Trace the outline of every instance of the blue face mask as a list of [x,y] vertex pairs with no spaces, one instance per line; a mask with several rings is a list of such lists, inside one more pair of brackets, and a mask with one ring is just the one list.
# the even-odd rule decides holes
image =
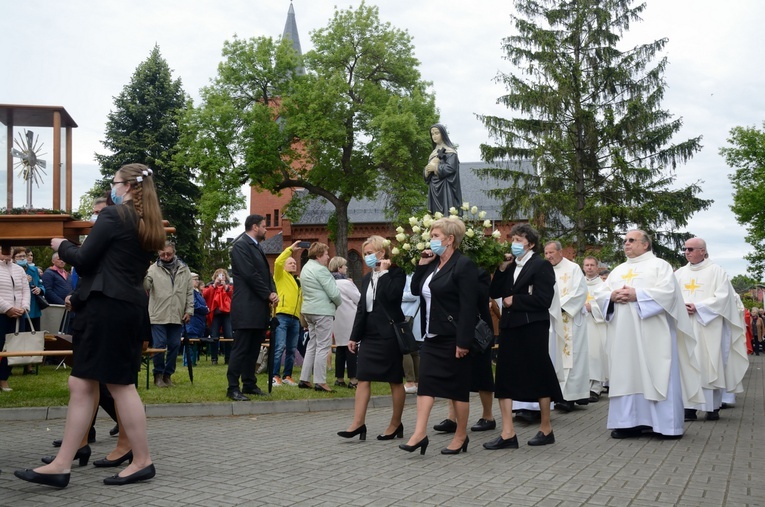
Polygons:
[[445,253],[447,247],[443,245],[440,239],[432,239],[430,243],[430,248],[435,254],[439,256],[443,255],[443,253]]
[[18,260],[16,261],[17,265],[18,265],[22,267],[26,267],[28,263],[27,260]]
[[116,186],[111,189],[111,200],[115,203],[113,204],[118,205],[122,204],[124,196],[118,196],[117,193],[117,188]]
[[373,254],[366,255],[364,258],[366,265],[371,268],[375,268],[378,261],[376,254],[372,253]]
[[520,243],[516,243],[514,242],[511,246],[511,251],[513,255],[517,258],[522,257],[524,254],[524,245]]

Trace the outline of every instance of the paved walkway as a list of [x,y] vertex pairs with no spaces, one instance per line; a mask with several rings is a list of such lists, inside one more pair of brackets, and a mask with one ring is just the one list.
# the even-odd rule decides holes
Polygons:
[[[449,506],[516,505],[570,506],[579,505],[647,506],[765,506],[765,356],[753,357],[745,382],[745,390],[734,408],[721,411],[720,421],[686,423],[686,435],[680,440],[662,440],[648,436],[635,440],[611,440],[605,427],[607,404],[606,400],[568,414],[552,413],[556,444],[539,448],[522,445],[519,450],[485,451],[480,444],[494,438],[498,432],[472,433],[468,453],[443,457],[438,451],[450,441],[450,436],[430,433],[431,444],[425,456],[405,453],[396,447],[402,440],[380,442],[374,437],[386,427],[389,411],[387,398],[377,398],[368,414],[368,441],[339,439],[334,432],[345,429],[352,416],[352,404],[340,400],[303,404],[261,402],[240,404],[198,405],[188,410],[207,417],[152,416],[149,421],[150,443],[159,475],[150,482],[120,487],[102,485],[101,480],[118,470],[73,466],[71,485],[63,491],[25,483],[11,476],[13,469],[38,465],[40,456],[53,452],[50,441],[62,434],[64,419],[41,419],[28,410],[29,421],[12,421],[12,408],[0,413],[0,505],[17,507],[49,505],[84,506],[107,505],[134,506],[224,506],[247,505],[290,506]],[[92,446],[95,460],[109,451],[115,441],[107,436],[110,420],[98,423],[99,440]],[[410,395],[404,415],[405,437],[412,433],[415,418],[414,397]],[[523,443],[535,434],[536,428],[518,423],[519,438]],[[446,417],[446,405],[439,401],[434,410],[430,425]],[[471,421],[479,417],[477,398],[471,404]],[[208,414],[254,412],[261,414],[218,416]],[[164,409],[154,408],[153,413],[160,416]]]

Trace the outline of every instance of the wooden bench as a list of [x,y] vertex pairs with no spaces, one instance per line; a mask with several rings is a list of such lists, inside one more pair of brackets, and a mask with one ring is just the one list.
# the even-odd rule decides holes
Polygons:
[[[8,352],[0,352],[0,358],[5,357],[43,356],[71,356],[74,352],[71,350],[58,350],[54,351],[30,351]],[[151,364],[151,359],[157,354],[164,353],[167,349],[149,348],[142,351],[142,365],[146,367],[146,388],[149,389],[150,381],[149,383]],[[138,382],[138,376],[136,376],[136,386]]]

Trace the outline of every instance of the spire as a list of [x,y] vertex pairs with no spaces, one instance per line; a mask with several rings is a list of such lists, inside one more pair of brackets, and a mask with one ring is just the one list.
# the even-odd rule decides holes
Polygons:
[[[282,37],[283,38],[289,38],[293,44],[293,48],[298,55],[302,56],[302,52],[299,37],[294,8],[291,1]],[[305,69],[301,66],[296,71],[297,75],[301,75],[305,74]]]

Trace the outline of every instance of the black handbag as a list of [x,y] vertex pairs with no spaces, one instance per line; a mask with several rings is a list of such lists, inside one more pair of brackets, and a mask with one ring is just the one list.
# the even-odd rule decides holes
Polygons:
[[395,332],[399,348],[403,355],[409,354],[414,351],[418,350],[419,345],[414,336],[412,330],[411,325],[408,321],[394,322],[391,318],[383,306],[384,312]]
[[[477,323],[475,327],[474,336],[471,346],[471,350],[479,354],[484,352],[493,344],[494,338],[493,331],[479,315],[478,317]],[[455,319],[450,315],[447,319],[456,327]]]
[[38,294],[32,294],[36,301],[40,310],[44,310],[50,306],[50,304],[42,293]]

